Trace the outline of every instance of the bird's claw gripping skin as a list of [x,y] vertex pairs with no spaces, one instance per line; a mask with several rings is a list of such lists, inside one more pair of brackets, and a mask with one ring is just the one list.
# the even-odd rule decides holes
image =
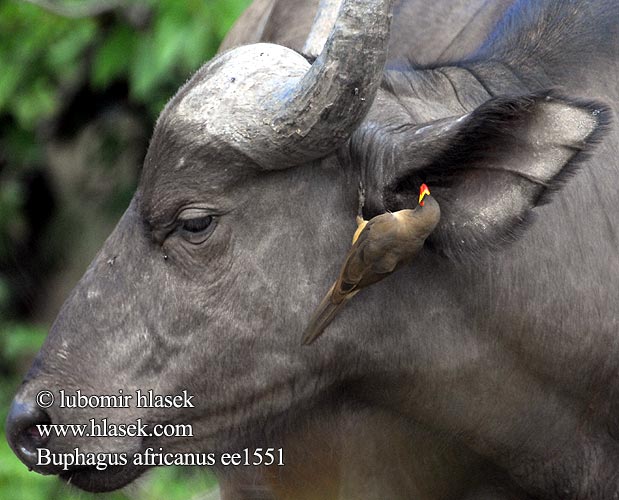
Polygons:
[[[359,200],[358,203],[357,220],[361,219],[362,221],[363,219],[363,209],[365,205],[365,188],[362,181],[359,182],[358,192],[358,196]],[[359,226],[359,221],[358,224]]]

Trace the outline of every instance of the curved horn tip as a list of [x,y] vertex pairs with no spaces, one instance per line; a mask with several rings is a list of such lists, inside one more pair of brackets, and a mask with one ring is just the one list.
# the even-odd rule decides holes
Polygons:
[[275,140],[293,141],[292,151],[300,163],[326,156],[346,141],[370,109],[379,86],[386,61],[394,0],[342,0],[335,23],[320,55],[286,100],[281,105],[270,123]]

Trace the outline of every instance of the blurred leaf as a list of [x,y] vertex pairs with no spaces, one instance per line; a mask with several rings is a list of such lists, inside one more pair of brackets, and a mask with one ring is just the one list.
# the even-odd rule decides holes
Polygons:
[[156,65],[152,62],[153,52],[152,34],[139,38],[129,74],[129,79],[132,96],[138,100],[142,100],[146,98],[157,80],[158,72]]
[[29,88],[25,88],[22,92],[18,92],[12,107],[19,125],[26,129],[32,129],[39,121],[50,117],[57,108],[59,103],[56,99],[56,90],[49,80],[44,77],[37,77]]
[[58,83],[69,81],[76,77],[79,68],[83,63],[83,52],[91,42],[96,30],[96,25],[92,19],[73,21],[54,16],[33,5],[13,0],[0,2],[0,63],[2,63],[3,77],[0,81],[0,114],[8,108],[22,126],[31,129],[42,119],[49,117],[58,107],[57,99],[59,90]]
[[251,1],[227,1],[216,1],[211,3],[211,8],[212,18],[217,20],[217,22],[212,23],[216,30],[217,39],[223,39],[226,34],[232,26],[234,22],[240,15],[244,9],[248,7]]
[[0,312],[5,308],[8,302],[9,298],[10,289],[7,281],[0,274]]
[[0,257],[7,255],[12,242],[20,240],[23,235],[24,229],[24,220],[21,211],[24,200],[22,187],[20,183],[13,178],[4,179],[0,186]]
[[0,329],[2,339],[3,355],[8,359],[15,359],[35,354],[40,348],[46,336],[46,328],[38,326],[21,324],[6,325]]
[[41,161],[41,152],[33,131],[25,129],[15,124],[0,131],[0,146],[3,152],[10,161],[8,168],[15,171],[19,169],[22,165],[30,165]]
[[62,37],[52,43],[47,54],[47,60],[49,69],[55,74],[62,78],[64,73],[70,69],[76,67],[76,62],[81,56],[92,41],[96,30],[94,23],[90,22],[73,23],[72,28],[62,35]]
[[171,69],[174,66],[178,56],[182,53],[186,36],[185,35],[186,24],[175,16],[161,16],[157,21],[154,28],[153,53],[153,59],[156,63],[160,74]]
[[0,188],[0,212],[3,216],[3,221],[7,222],[21,204],[23,201],[23,193],[20,184],[14,180],[10,179],[4,181]]
[[8,60],[9,55],[4,50],[0,49],[0,67],[4,68],[3,76],[0,80],[0,110],[6,107],[10,100],[14,95],[23,77],[25,67],[12,67]]
[[92,70],[92,79],[93,85],[97,88],[103,88],[111,83],[117,78],[127,73],[129,66],[130,59],[128,55],[134,52],[136,43],[136,34],[126,26],[120,25],[113,29],[111,33],[103,42],[97,51],[93,61]]

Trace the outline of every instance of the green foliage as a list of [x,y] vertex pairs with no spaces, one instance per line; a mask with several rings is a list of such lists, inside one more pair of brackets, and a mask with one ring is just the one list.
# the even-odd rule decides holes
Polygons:
[[127,4],[127,9],[139,6],[144,11],[141,16],[147,18],[144,26],[136,26],[129,15],[118,9],[112,14],[113,21],[89,18],[69,19],[48,12],[33,4],[15,0],[6,0],[0,4],[0,65],[3,69],[3,76],[0,80],[0,114],[10,114],[23,129],[32,130],[41,120],[52,117],[58,110],[63,90],[76,84],[80,79],[87,78],[94,88],[103,89],[115,80],[124,79],[129,83],[131,95],[137,102],[147,105],[155,115],[163,103],[181,82],[214,54],[221,40],[236,18],[248,4],[249,0],[146,0]]
[[[0,257],[5,256],[9,251],[9,241],[20,239],[24,230],[24,225],[21,212],[23,205],[23,200],[22,185],[13,179],[8,179],[4,182],[0,182],[0,222],[0,236],[4,236],[0,240]],[[0,296],[0,308],[2,303]]]
[[40,119],[49,118],[58,108],[58,95],[63,85],[69,84],[76,78],[85,49],[90,44],[97,29],[95,20],[84,19],[77,22],[51,15],[31,4],[9,0],[0,4],[0,65],[3,69],[3,77],[0,81],[0,113],[12,115],[23,129],[32,129]]

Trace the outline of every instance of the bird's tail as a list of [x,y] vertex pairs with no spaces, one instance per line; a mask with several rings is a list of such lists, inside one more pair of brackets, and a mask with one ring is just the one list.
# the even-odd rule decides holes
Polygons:
[[337,304],[332,302],[332,295],[335,285],[335,283],[322,300],[313,315],[310,322],[303,335],[302,340],[302,345],[308,345],[314,342],[319,337],[334,318],[339,310],[340,310],[347,301],[346,298]]

